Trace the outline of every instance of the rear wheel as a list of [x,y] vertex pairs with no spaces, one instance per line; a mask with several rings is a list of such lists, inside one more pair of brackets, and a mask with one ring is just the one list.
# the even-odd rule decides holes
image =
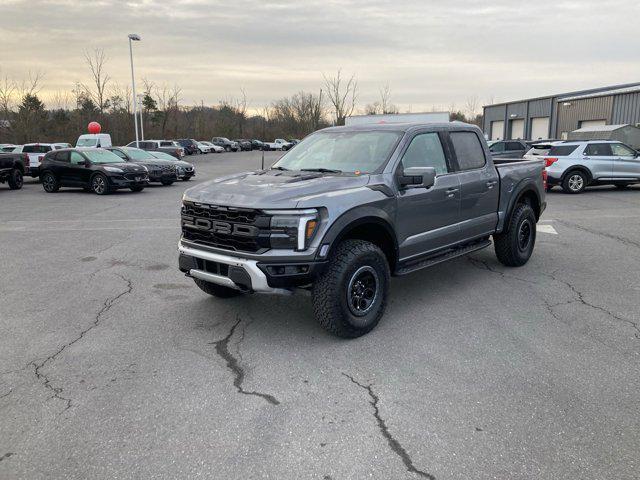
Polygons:
[[93,192],[99,195],[106,195],[110,193],[110,189],[107,177],[100,172],[92,177],[91,184],[91,188]]
[[23,176],[22,172],[18,169],[13,169],[8,179],[8,185],[11,190],[17,190],[22,188],[23,184]]
[[231,150],[232,149],[228,146],[225,146],[225,150],[226,152],[230,152]]
[[41,177],[42,184],[44,189],[47,193],[53,193],[58,191],[60,187],[59,183],[55,176],[50,172],[45,172]]
[[501,263],[507,266],[517,267],[526,264],[531,256],[535,245],[536,233],[536,216],[531,206],[524,204],[518,204],[515,208],[510,219],[509,224],[506,230],[499,234],[494,235],[494,245],[496,256]]
[[161,184],[165,186],[169,186],[173,184],[175,182],[172,180],[161,180]]
[[144,186],[134,186],[129,189],[133,192],[140,192],[144,190]]
[[332,255],[326,269],[313,285],[312,296],[314,315],[322,327],[339,337],[356,338],[369,332],[378,324],[385,310],[389,286],[390,271],[386,258],[381,250],[372,243],[361,240],[346,240],[338,246]]
[[586,175],[583,171],[579,170],[575,170],[568,173],[564,178],[562,185],[563,191],[566,193],[575,194],[582,193],[585,189],[588,183],[588,179]]
[[194,279],[195,284],[204,292],[210,295],[220,298],[231,298],[242,294],[241,290],[238,290],[219,285],[199,279],[195,278]]

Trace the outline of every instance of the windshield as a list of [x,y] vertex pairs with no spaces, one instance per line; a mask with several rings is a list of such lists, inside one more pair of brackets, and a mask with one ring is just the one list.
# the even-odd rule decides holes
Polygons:
[[93,150],[86,150],[82,152],[91,162],[97,164],[117,163],[121,163],[124,161],[115,154],[106,150],[97,149]]
[[150,153],[140,149],[128,147],[123,147],[122,149],[131,159],[136,160],[145,160],[151,158],[151,157]]
[[77,142],[77,147],[95,147],[97,143],[97,139],[93,138],[79,138]]
[[177,159],[176,158],[164,152],[155,151],[153,152],[147,152],[149,153],[154,157],[160,159],[175,161]]
[[290,170],[313,170],[318,169],[335,170],[343,172],[373,173],[383,166],[390,156],[401,137],[404,133],[395,131],[335,131],[317,133],[308,137],[282,157],[273,167]]

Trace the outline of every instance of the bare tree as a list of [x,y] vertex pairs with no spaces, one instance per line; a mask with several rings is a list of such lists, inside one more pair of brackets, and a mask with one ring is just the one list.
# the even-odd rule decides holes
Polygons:
[[83,86],[101,114],[108,106],[107,86],[111,78],[104,69],[107,58],[103,49],[95,49],[92,53],[85,51],[85,59],[90,69],[93,83],[91,87]]
[[12,109],[14,105],[15,101],[15,95],[17,90],[17,86],[15,82],[7,76],[5,76],[0,83],[0,112],[6,117]]
[[22,100],[25,96],[32,95],[36,95],[40,92],[41,88],[40,84],[45,75],[39,71],[33,72],[29,71],[27,78],[22,80],[19,84],[16,84],[16,88],[19,99]]
[[472,118],[476,116],[478,112],[478,106],[479,102],[478,97],[477,95],[473,95],[475,96],[467,97],[465,105],[465,113],[467,114],[468,118]]
[[354,73],[345,83],[341,73],[341,69],[338,69],[337,74],[331,78],[323,74],[328,100],[332,107],[334,112],[335,120],[336,125],[344,125],[346,117],[351,115],[355,110],[357,98],[357,80]]

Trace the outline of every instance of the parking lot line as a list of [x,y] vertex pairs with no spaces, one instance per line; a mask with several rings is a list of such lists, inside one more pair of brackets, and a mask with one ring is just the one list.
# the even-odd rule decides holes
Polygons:
[[553,226],[544,224],[538,224],[537,227],[537,232],[551,234],[557,235],[558,233]]

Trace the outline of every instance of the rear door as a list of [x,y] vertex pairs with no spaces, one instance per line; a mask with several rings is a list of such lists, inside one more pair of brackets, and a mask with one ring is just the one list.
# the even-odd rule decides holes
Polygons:
[[416,133],[404,152],[397,173],[401,175],[405,167],[434,167],[437,173],[434,186],[428,189],[422,188],[407,188],[399,190],[398,199],[397,231],[399,238],[401,260],[405,261],[442,248],[459,240],[459,228],[460,186],[458,176],[453,169],[443,147],[446,141],[445,135],[435,132]]
[[69,151],[62,151],[60,152],[51,153],[47,158],[47,169],[51,171],[63,187],[69,185]]
[[640,179],[640,160],[636,151],[629,147],[621,143],[613,143],[611,147],[614,158],[613,176],[616,178],[622,178],[632,180]]
[[461,189],[460,222],[461,238],[467,240],[494,233],[498,219],[499,187],[499,178],[498,173],[490,159],[486,158],[484,149],[479,136],[473,131],[451,131],[449,136],[455,158]]
[[583,163],[589,168],[594,179],[607,179],[613,177],[614,157],[611,148],[611,144],[607,143],[594,143],[588,143],[583,152]]

